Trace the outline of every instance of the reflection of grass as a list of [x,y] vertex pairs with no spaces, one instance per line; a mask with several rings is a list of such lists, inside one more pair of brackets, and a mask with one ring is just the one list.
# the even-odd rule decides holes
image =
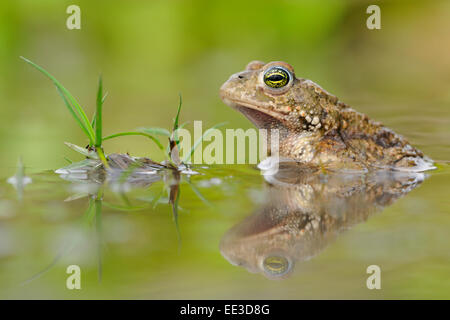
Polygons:
[[171,204],[174,222],[175,224],[176,232],[178,240],[179,246],[180,248],[181,242],[181,237],[179,225],[178,220],[178,211],[179,207],[178,205],[180,197],[180,175],[178,172],[174,171],[173,177],[175,181],[171,184],[170,188],[169,199],[169,203]]
[[102,247],[103,243],[102,226],[102,195],[98,194],[94,201],[95,212],[96,232],[97,249],[98,261],[98,281],[101,282],[102,278]]
[[[101,226],[102,204],[102,194],[100,190],[95,194],[89,194],[89,200],[88,207],[85,211],[79,223],[86,229],[89,229],[95,221],[95,227],[97,243],[98,265],[98,280],[101,281],[102,273],[102,256],[101,252],[102,240]],[[61,249],[50,264],[46,267],[28,279],[22,282],[21,285],[26,285],[35,280],[43,276],[51,270],[80,243],[82,239],[78,235],[78,238],[74,240],[64,242]]]
[[[104,191],[102,186],[94,191],[87,191],[84,196],[87,196],[87,207],[78,221],[76,225],[83,233],[77,234],[77,238],[64,241],[60,249],[53,259],[50,263],[21,284],[26,285],[45,275],[56,267],[66,257],[70,255],[72,251],[81,245],[85,241],[84,237],[88,235],[88,232],[95,232],[95,240],[92,244],[96,247],[96,251],[98,282],[102,281],[103,271],[103,250],[105,242],[103,240],[102,215],[104,207],[118,211],[125,212],[135,212],[144,211],[151,208],[155,208],[158,203],[165,203],[170,206],[178,244],[178,248],[180,251],[182,240],[179,221],[179,212],[184,209],[179,207],[182,181],[186,181],[200,200],[209,205],[211,205],[208,201],[199,191],[192,182],[187,179],[183,179],[183,175],[177,170],[166,170],[165,172],[171,175],[166,181],[163,181],[162,189],[153,197],[142,197],[136,199],[149,203],[145,205],[132,205],[129,201],[125,201],[125,204],[116,204],[103,200]],[[163,197],[167,191],[168,197]],[[78,197],[69,200],[80,199]],[[124,195],[120,191],[119,195]]]
[[16,174],[8,179],[7,182],[11,184],[15,187],[17,194],[17,200],[22,201],[25,186],[29,183],[31,183],[31,178],[25,176],[25,168],[21,157],[19,157]]

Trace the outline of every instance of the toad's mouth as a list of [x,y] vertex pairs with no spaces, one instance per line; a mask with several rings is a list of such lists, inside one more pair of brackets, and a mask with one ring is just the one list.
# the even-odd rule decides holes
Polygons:
[[244,102],[238,101],[234,101],[227,98],[223,98],[224,103],[240,112],[247,118],[257,127],[263,129],[278,128],[282,125],[283,119],[282,115],[276,112],[267,110],[263,110],[258,107]]

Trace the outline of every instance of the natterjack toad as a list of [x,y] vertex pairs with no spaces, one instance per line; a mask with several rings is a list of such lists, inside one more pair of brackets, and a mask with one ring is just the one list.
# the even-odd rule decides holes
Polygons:
[[295,77],[294,68],[285,62],[273,62],[266,64],[259,61],[253,61],[247,65],[245,70],[231,76],[220,89],[221,98],[226,104],[240,111],[260,129],[279,129],[279,155],[302,163],[328,169],[340,169],[363,170],[383,169],[421,171],[433,168],[432,161],[419,150],[410,145],[404,138],[385,127],[381,123],[372,121],[365,115],[354,110],[310,80]]

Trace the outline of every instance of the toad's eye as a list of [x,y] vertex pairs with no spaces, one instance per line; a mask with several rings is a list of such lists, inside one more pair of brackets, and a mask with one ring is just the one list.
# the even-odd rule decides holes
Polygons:
[[270,256],[266,258],[265,258],[263,262],[263,266],[265,271],[269,274],[273,276],[280,276],[288,272],[290,268],[290,264],[288,260],[284,257],[280,256]]
[[272,88],[280,88],[285,86],[289,83],[290,79],[290,76],[288,72],[284,68],[278,67],[274,67],[268,70],[267,70],[265,74],[264,75],[264,83],[268,86]]

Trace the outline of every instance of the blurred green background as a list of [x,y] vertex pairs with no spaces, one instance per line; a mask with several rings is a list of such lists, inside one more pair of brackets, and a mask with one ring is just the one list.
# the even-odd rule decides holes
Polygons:
[[[51,82],[18,58],[22,55],[45,67],[62,82],[91,114],[94,110],[97,78],[102,72],[105,88],[109,93],[104,112],[104,133],[108,134],[150,125],[169,127],[176,110],[179,92],[183,97],[182,121],[204,120],[204,127],[228,120],[228,127],[252,127],[246,119],[223,104],[218,95],[219,86],[233,73],[242,70],[249,61],[257,59],[266,61],[283,60],[293,65],[298,76],[311,79],[355,108],[407,135],[412,142],[435,159],[450,159],[450,148],[442,146],[449,137],[448,131],[450,108],[450,3],[446,1],[260,1],[256,2],[236,1],[62,1],[3,0],[0,4],[0,120],[0,172],[2,176],[12,173],[18,157],[22,155],[29,170],[53,169],[64,164],[63,155],[74,155],[61,142],[68,141],[81,145],[86,144],[86,139],[65,108]],[[107,152],[128,152],[138,155],[161,155],[145,137],[125,137],[104,143]],[[381,6],[381,30],[367,30],[366,25],[366,7],[373,2]],[[67,30],[66,25],[66,7],[75,3],[81,7],[81,30]],[[428,139],[431,133],[437,139]]]
[[[450,205],[448,200],[450,141],[450,1],[296,1],[292,0],[268,1],[119,1],[1,0],[0,5],[0,244],[0,297],[8,298],[265,298],[448,298]],[[224,167],[198,179],[221,178],[222,185],[199,188],[214,206],[208,207],[184,184],[182,188],[180,222],[183,246],[179,249],[169,206],[163,205],[141,212],[125,212],[106,208],[104,214],[104,234],[109,246],[105,253],[103,285],[97,282],[97,258],[90,238],[41,279],[23,287],[17,285],[49,264],[58,252],[62,240],[72,237],[76,223],[87,207],[86,198],[70,202],[61,201],[74,193],[73,186],[53,174],[40,172],[66,165],[64,156],[77,160],[82,158],[63,145],[64,140],[80,145],[88,144],[86,138],[69,114],[51,82],[18,57],[24,56],[43,66],[60,80],[92,115],[94,109],[98,75],[102,72],[105,90],[109,92],[104,109],[104,135],[145,126],[170,127],[178,104],[178,93],[183,95],[182,121],[204,120],[204,128],[228,120],[228,127],[251,128],[249,121],[222,103],[218,94],[219,87],[233,73],[241,71],[250,60],[283,60],[293,65],[298,76],[311,79],[350,105],[407,137],[409,141],[439,163],[439,169],[420,187],[368,221],[349,230],[317,257],[299,267],[296,275],[285,281],[269,281],[262,276],[231,265],[221,255],[217,246],[224,233],[255,210],[264,184],[260,174],[251,168]],[[105,142],[106,152],[127,152],[161,159],[161,153],[145,137],[124,137]],[[34,182],[26,188],[23,203],[16,201],[16,192],[4,179],[13,175],[20,154]],[[65,290],[66,265],[80,262],[87,281],[80,292]],[[383,267],[383,291],[367,291],[365,267],[377,262]],[[381,30],[368,30],[366,8],[370,3],[381,6]],[[71,3],[81,6],[81,30],[68,30],[66,9]],[[119,200],[109,191],[105,196],[107,201]]]

